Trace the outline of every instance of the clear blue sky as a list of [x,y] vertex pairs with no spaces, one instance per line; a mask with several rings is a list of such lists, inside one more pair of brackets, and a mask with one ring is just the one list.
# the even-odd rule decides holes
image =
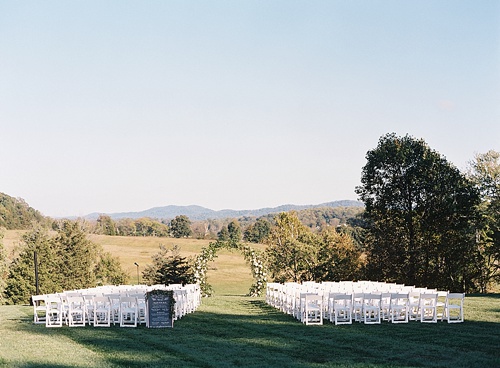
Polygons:
[[354,189],[359,183],[366,152],[376,146],[381,135],[391,132],[423,139],[462,171],[475,154],[500,149],[500,1],[422,0],[262,1],[0,1],[0,192],[25,199],[31,206],[50,216],[84,215],[93,212],[139,211],[155,206],[196,204],[215,209],[249,209],[287,204],[316,204],[328,201],[357,198]]

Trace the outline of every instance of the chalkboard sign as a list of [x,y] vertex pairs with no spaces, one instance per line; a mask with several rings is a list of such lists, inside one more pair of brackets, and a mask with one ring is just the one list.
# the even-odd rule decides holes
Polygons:
[[173,296],[173,291],[169,290],[153,290],[146,293],[147,318],[146,325],[149,328],[172,328],[174,319],[175,303]]

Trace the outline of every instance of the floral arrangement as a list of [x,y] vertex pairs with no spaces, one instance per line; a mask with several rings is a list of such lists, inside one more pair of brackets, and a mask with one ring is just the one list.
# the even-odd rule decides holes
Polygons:
[[[229,246],[227,242],[217,241],[208,245],[208,247],[204,247],[199,255],[195,259],[193,270],[195,283],[199,284],[203,296],[207,297],[213,295],[213,290],[210,284],[208,284],[206,276],[208,268],[208,263],[214,260],[217,256],[217,251],[222,248],[234,249],[234,246]],[[251,268],[251,272],[255,282],[251,286],[248,295],[251,296],[261,296],[267,284],[267,272],[263,258],[261,253],[247,245],[237,244],[236,248],[240,251]]]
[[248,295],[253,297],[262,295],[267,283],[267,273],[264,262],[262,258],[262,254],[256,251],[252,248],[247,245],[243,245],[239,247],[242,252],[245,259],[250,266],[254,282],[251,286]]

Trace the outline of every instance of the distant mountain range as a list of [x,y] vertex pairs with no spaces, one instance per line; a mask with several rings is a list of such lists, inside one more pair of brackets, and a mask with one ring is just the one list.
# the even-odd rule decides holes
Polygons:
[[[286,212],[294,210],[302,210],[314,208],[335,207],[362,207],[365,205],[361,202],[352,200],[342,200],[313,205],[297,205],[289,204],[271,208],[264,208],[252,210],[236,210],[226,209],[217,211],[195,205],[185,206],[178,206],[172,205],[161,207],[156,207],[146,210],[138,212],[128,212],[104,214],[110,216],[113,220],[127,218],[135,219],[145,217],[160,219],[172,219],[180,215],[186,215],[190,220],[197,221],[210,219],[239,218],[245,216],[250,216],[259,217],[273,213]],[[96,219],[104,213],[93,213],[84,217],[87,219]]]

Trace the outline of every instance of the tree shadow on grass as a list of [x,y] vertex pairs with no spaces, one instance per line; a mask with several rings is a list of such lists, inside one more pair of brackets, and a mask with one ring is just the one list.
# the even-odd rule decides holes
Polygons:
[[148,329],[143,326],[136,328],[96,328],[92,327],[47,329],[43,326],[34,326],[23,320],[24,328],[32,333],[47,335],[63,335],[83,347],[97,352],[103,360],[117,367],[287,367],[293,368],[312,367],[489,367],[500,366],[498,323],[469,321],[459,324],[450,324],[443,322],[428,324],[413,322],[406,324],[392,324],[385,322],[380,325],[368,325],[357,323],[351,325],[335,326],[327,322],[320,326],[305,326],[291,316],[287,315],[268,305],[260,299],[242,298],[236,299],[243,311],[237,314],[222,310],[215,312],[199,310],[175,322],[173,329]]

